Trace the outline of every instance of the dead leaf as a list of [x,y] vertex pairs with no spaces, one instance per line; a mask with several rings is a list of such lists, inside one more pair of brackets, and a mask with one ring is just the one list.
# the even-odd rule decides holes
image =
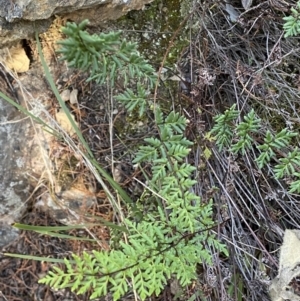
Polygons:
[[300,245],[300,230],[286,230],[284,236],[283,242],[280,253],[279,265],[279,269],[278,276],[273,280],[269,290],[270,296],[272,301],[282,301],[287,300],[300,301],[300,297],[295,289],[297,286],[295,288],[295,282],[297,285],[297,280],[300,275],[300,251],[299,253]]
[[15,46],[14,46],[7,51],[9,52],[5,61],[5,65],[10,69],[16,72],[20,73],[25,72],[29,70],[30,61],[27,55],[26,54],[24,49],[20,43],[19,45]]
[[70,100],[70,97],[71,91],[68,89],[64,90],[60,93],[60,95],[61,97],[64,102],[66,102]]
[[251,7],[253,0],[243,0],[241,1],[244,9],[247,10]]
[[226,11],[229,15],[231,22],[237,22],[238,19],[240,14],[239,13],[231,4],[226,3],[225,8]]
[[205,148],[205,149],[203,153],[204,153],[204,156],[207,161],[210,157],[211,157],[212,153],[210,149],[206,147]]
[[[76,133],[72,125],[65,112],[61,109],[60,110],[60,111],[56,113],[56,119],[58,123],[64,131],[68,133],[71,136],[75,134]],[[77,124],[75,120],[73,115],[71,113],[71,116],[75,123]]]
[[78,96],[78,89],[73,89],[71,93],[70,94],[70,103],[73,105],[78,103],[77,94]]

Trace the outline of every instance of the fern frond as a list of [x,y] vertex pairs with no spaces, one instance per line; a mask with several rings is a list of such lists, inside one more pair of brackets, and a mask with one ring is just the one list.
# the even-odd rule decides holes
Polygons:
[[134,93],[132,89],[127,88],[124,92],[116,96],[116,101],[117,100],[124,104],[126,109],[131,113],[135,110],[137,109],[140,117],[145,113],[148,106],[147,103],[147,95],[148,93],[138,82],[137,87],[137,94]]
[[156,149],[151,146],[141,146],[136,154],[136,158],[133,161],[133,163],[138,163],[148,161],[155,160],[158,158],[158,154]]
[[235,122],[239,114],[239,112],[235,109],[236,105],[233,105],[230,109],[225,111],[224,114],[220,114],[214,117],[215,124],[211,131],[210,130],[210,135],[215,136],[217,146],[220,152],[224,147],[228,147],[231,143],[234,134],[233,130],[234,128]]
[[237,125],[236,129],[238,142],[232,145],[230,150],[234,153],[242,152],[242,154],[244,154],[246,150],[251,148],[253,143],[253,139],[250,134],[252,134],[258,132],[261,126],[260,123],[260,119],[256,118],[254,110],[252,109],[244,118],[244,120]]
[[295,169],[296,165],[299,169],[300,163],[300,153],[298,149],[299,148],[295,148],[293,152],[289,152],[285,158],[280,158],[279,161],[280,163],[276,165],[274,169],[275,177],[278,179],[283,177],[287,175],[288,176],[295,174]]
[[166,117],[164,122],[163,125],[159,124],[157,124],[161,127],[166,127],[175,132],[182,134],[185,129],[187,120],[186,119],[185,117],[181,115],[177,112],[171,111],[167,117]]
[[91,72],[88,80],[94,80],[98,83],[104,83],[109,78],[113,84],[117,75],[115,71],[117,68],[122,71],[118,75],[123,76],[126,85],[128,81],[128,75],[132,78],[137,78],[140,82],[144,80],[148,83],[149,87],[153,87],[158,77],[154,73],[154,68],[143,58],[138,54],[137,45],[138,44],[120,40],[121,32],[115,32],[96,34],[90,35],[85,29],[89,22],[85,20],[78,25],[74,23],[68,23],[62,28],[62,32],[67,35],[67,39],[57,42],[61,47],[58,52],[62,55],[62,59],[67,61],[73,67]]
[[289,16],[283,17],[283,19],[285,22],[283,26],[285,33],[284,37],[295,36],[299,34],[300,32],[300,18],[299,20],[300,15],[299,11],[300,9],[299,2],[298,0],[297,8],[298,9],[296,9],[292,7],[291,10],[291,15]]
[[295,180],[290,184],[290,188],[289,192],[291,193],[295,193],[299,194],[300,192],[300,173],[298,172],[296,172],[292,175],[294,175],[295,178],[296,176],[296,180]]
[[[197,265],[203,262],[211,263],[211,254],[203,246],[205,240],[213,243],[217,239],[204,228],[212,225],[212,201],[208,204],[201,203],[201,198],[193,194],[193,186],[198,182],[192,178],[196,168],[185,162],[193,143],[184,136],[187,119],[176,111],[165,115],[156,103],[153,109],[157,132],[155,136],[146,138],[135,155],[134,163],[144,163],[151,166],[151,175],[147,175],[149,190],[143,195],[150,200],[143,200],[147,207],[145,217],[137,222],[128,218],[123,221],[128,231],[126,242],[120,239],[116,250],[84,252],[80,255],[72,254],[72,260],[65,259],[65,270],[56,266],[43,278],[39,282],[58,288],[68,287],[79,295],[92,290],[91,299],[106,296],[110,291],[114,300],[118,300],[133,288],[142,301],[154,294],[159,295],[170,278],[175,276],[184,287],[197,277]],[[88,80],[95,80],[100,83],[107,81],[113,85],[117,76],[122,76],[125,84],[133,77],[137,80],[136,90],[127,89],[115,98],[130,112],[137,111],[141,117],[149,108],[147,100],[148,88],[153,87],[157,79],[153,67],[137,52],[137,44],[120,40],[120,32],[96,35],[90,35],[85,29],[88,23],[84,21],[78,25],[69,22],[62,30],[69,37],[60,43],[62,58],[68,61],[71,66],[91,72]],[[216,126],[213,131],[223,146],[233,137],[231,131],[238,114],[234,106],[221,115],[215,118]],[[250,115],[246,121],[252,129],[256,126]],[[225,250],[221,243],[215,243],[216,249]],[[279,142],[285,140],[278,137]],[[222,128],[223,134],[218,134]]]

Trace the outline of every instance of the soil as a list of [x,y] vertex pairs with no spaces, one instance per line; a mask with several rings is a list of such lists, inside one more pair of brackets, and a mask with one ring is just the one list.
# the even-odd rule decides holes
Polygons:
[[[186,136],[196,143],[188,160],[197,168],[195,190],[205,201],[212,199],[215,205],[214,216],[219,225],[215,233],[228,247],[230,255],[227,259],[213,251],[213,265],[199,267],[199,279],[192,285],[186,288],[183,295],[175,297],[170,282],[161,295],[150,300],[269,300],[268,289],[271,280],[277,275],[278,263],[278,250],[281,244],[283,231],[288,228],[297,228],[300,222],[299,195],[287,193],[287,188],[291,178],[276,180],[268,169],[259,170],[254,159],[263,137],[258,133],[253,144],[254,148],[244,156],[235,156],[226,150],[220,151],[206,135],[213,125],[213,116],[222,113],[235,103],[244,115],[253,108],[263,124],[262,131],[280,131],[284,126],[299,132],[299,61],[298,40],[294,38],[284,39],[282,32],[283,17],[293,3],[278,0],[274,1],[254,1],[247,11],[243,10],[239,1],[232,1],[231,5],[237,8],[239,19],[232,22],[223,4],[215,1],[194,1],[192,5],[181,2],[181,11],[188,11],[188,17],[181,17],[179,10],[180,3],[176,1],[160,1],[146,7],[146,11],[132,12],[117,22],[109,24],[108,28],[89,28],[93,32],[122,29],[125,37],[137,41],[141,51],[157,69],[163,63],[166,68],[166,76],[179,75],[179,82],[170,79],[163,82],[156,98],[168,109],[175,108],[190,120]],[[150,115],[140,119],[135,116],[128,116],[123,106],[112,100],[108,87],[85,82],[87,74],[74,70],[68,69],[64,63],[58,61],[54,51],[53,39],[44,38],[44,50],[48,49],[48,60],[54,78],[60,91],[78,89],[78,107],[70,106],[83,134],[99,163],[118,180],[120,184],[134,199],[138,199],[143,188],[134,184],[133,177],[143,180],[143,175],[136,171],[132,163],[134,151],[147,135],[155,132]],[[1,256],[0,261],[0,300],[10,301],[53,300],[88,300],[90,294],[77,296],[68,290],[56,291],[37,283],[39,277],[49,270],[47,263]],[[96,244],[44,236],[30,231],[22,233],[20,239],[6,248],[5,252],[62,258],[73,252],[78,253],[100,247]],[[106,198],[102,188],[87,169],[80,165],[67,145],[60,143],[59,152],[69,159],[68,164],[58,178],[71,179],[70,185],[78,180],[86,187],[90,185],[98,201],[87,211],[91,215],[115,222],[114,212]],[[49,213],[34,206],[46,188],[42,187],[34,193],[28,211],[20,222],[32,225],[60,225]],[[91,229],[93,235],[104,242],[102,249],[108,248],[111,234],[107,227],[98,225]],[[33,65],[42,73],[32,41]],[[87,236],[86,230],[73,230],[72,235]],[[54,96],[51,100],[51,112],[57,111],[57,103]],[[300,142],[295,138],[286,153],[296,147]],[[133,300],[134,296],[128,295],[122,300]],[[164,21],[156,22],[156,16],[161,16]],[[110,160],[113,149],[115,162]],[[111,300],[110,295],[102,300]],[[146,19],[147,9],[150,17]],[[271,168],[277,162],[271,162]]]

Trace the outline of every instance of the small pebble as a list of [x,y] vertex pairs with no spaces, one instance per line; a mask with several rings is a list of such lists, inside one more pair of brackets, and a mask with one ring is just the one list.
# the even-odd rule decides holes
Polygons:
[[71,94],[70,90],[66,89],[67,90],[62,91],[60,94],[61,97],[64,102],[66,102],[70,100],[70,92]]
[[73,104],[77,104],[78,102],[77,96],[78,94],[78,89],[74,89],[70,94],[70,103]]

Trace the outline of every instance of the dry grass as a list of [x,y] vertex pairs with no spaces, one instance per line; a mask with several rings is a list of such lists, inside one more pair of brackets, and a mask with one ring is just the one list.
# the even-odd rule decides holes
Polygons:
[[[275,179],[272,168],[276,162],[271,162],[267,168],[260,170],[254,160],[259,154],[256,146],[262,142],[263,135],[257,136],[252,150],[247,152],[245,156],[236,156],[226,151],[219,152],[216,147],[204,138],[205,133],[212,128],[212,117],[223,112],[235,103],[242,116],[254,108],[263,123],[261,134],[267,131],[277,132],[286,127],[299,131],[299,50],[296,38],[284,39],[282,29],[282,12],[290,9],[285,2],[267,1],[254,4],[250,10],[241,14],[235,23],[230,22],[223,4],[211,1],[195,3],[194,13],[190,23],[191,44],[184,58],[188,63],[185,71],[194,79],[191,89],[193,107],[188,110],[192,121],[191,132],[199,143],[192,156],[195,166],[199,166],[197,192],[205,199],[213,198],[215,203],[215,213],[219,226],[216,234],[226,243],[230,252],[230,258],[222,258],[212,249],[215,261],[213,267],[206,267],[200,278],[200,282],[209,286],[206,300],[269,300],[267,289],[269,282],[276,274],[278,266],[278,252],[284,230],[288,228],[299,228],[299,196],[288,193],[288,178],[281,181]],[[204,154],[205,146],[212,150],[212,156],[206,161]],[[290,150],[299,145],[299,140],[294,140]],[[240,6],[239,1],[233,1],[232,5]]]

